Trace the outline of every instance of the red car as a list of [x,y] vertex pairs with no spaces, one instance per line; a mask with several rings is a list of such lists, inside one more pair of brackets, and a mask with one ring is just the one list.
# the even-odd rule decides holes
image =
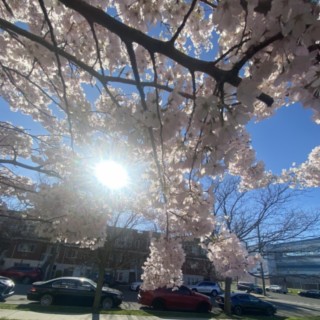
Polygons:
[[28,284],[33,282],[42,280],[43,276],[42,270],[40,268],[30,267],[18,266],[14,266],[0,272],[0,275],[3,276],[7,277],[17,282],[20,282],[24,284]]
[[212,307],[211,301],[209,297],[199,293],[195,292],[184,286],[172,288],[161,288],[151,291],[146,291],[140,290],[138,296],[138,302],[143,305],[150,306],[157,310],[171,309],[172,310],[190,310],[200,312],[207,312],[211,311]]

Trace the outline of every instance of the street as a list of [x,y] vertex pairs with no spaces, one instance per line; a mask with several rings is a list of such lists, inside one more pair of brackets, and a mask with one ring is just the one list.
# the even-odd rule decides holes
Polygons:
[[272,293],[268,293],[267,300],[272,303],[276,306],[278,310],[277,315],[282,316],[320,316],[320,306],[319,299],[315,299],[311,298],[301,297],[297,295],[283,294]]
[[[278,310],[277,315],[282,316],[298,316],[302,317],[307,316],[320,316],[320,304],[318,299],[314,299],[310,298],[302,297],[295,295],[286,294],[268,293],[268,297],[259,297],[268,301],[272,303],[276,306]],[[26,294],[31,285],[16,284],[15,294],[7,299],[5,303],[10,304],[25,304],[34,303],[27,300]],[[128,286],[122,286],[118,288],[124,293],[124,301],[121,305],[121,309],[140,309],[141,305],[137,301],[137,292],[133,292],[129,290]]]

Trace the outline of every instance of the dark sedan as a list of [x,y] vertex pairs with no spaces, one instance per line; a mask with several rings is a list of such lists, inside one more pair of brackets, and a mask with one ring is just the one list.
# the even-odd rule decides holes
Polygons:
[[[266,314],[270,316],[275,314],[277,310],[275,306],[268,302],[262,300],[250,294],[242,293],[231,293],[231,309],[233,313],[239,316],[246,312],[255,313],[262,313]],[[224,297],[225,296],[221,295],[216,298],[216,300],[220,308],[224,309]]]
[[14,294],[14,290],[15,284],[12,280],[6,277],[0,276],[0,301],[3,301],[8,297]]
[[[90,279],[77,277],[60,277],[47,281],[35,282],[27,294],[27,299],[33,301],[40,301],[40,304],[44,306],[48,306],[52,304],[62,304],[88,306],[92,306],[96,290],[96,283]],[[103,309],[108,309],[119,306],[122,302],[123,298],[123,294],[118,290],[112,289],[107,287],[103,287],[101,297],[101,305]]]
[[320,298],[320,290],[307,290],[299,292],[300,297],[301,296],[313,298]]

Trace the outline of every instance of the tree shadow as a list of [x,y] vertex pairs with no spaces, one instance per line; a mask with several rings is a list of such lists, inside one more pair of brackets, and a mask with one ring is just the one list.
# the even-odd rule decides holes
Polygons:
[[100,318],[100,314],[96,313],[92,313],[92,320],[99,320]]
[[189,318],[196,319],[213,319],[211,318],[221,314],[221,311],[214,310],[210,312],[204,313],[200,313],[192,311],[179,310],[177,311],[169,310],[165,310],[159,311],[161,310],[155,310],[151,307],[148,307],[144,306],[139,309],[151,316],[155,316],[162,319],[177,317],[178,318],[185,319]]
[[319,306],[303,304],[290,304],[279,301],[272,300],[271,302],[276,306],[278,310],[284,311],[289,313],[297,317],[312,319],[320,319],[319,312]]
[[46,307],[42,306],[38,303],[33,303],[16,305],[14,309],[21,311],[28,311],[42,313],[64,314],[79,314],[92,313],[92,310],[93,311],[91,307],[73,306],[59,305],[55,305]]

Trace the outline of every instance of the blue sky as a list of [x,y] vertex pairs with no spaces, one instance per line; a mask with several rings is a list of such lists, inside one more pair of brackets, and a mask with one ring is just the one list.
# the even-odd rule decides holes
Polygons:
[[257,152],[257,158],[264,159],[267,168],[276,173],[280,173],[282,168],[289,168],[293,162],[300,164],[306,160],[309,152],[315,147],[320,144],[320,126],[315,124],[311,119],[312,115],[311,111],[303,108],[300,104],[294,104],[289,107],[278,110],[275,116],[258,123],[251,122],[247,128],[252,135],[252,143]]
[[[299,103],[288,107],[278,110],[272,118],[264,120],[258,123],[250,122],[247,128],[252,138],[252,143],[257,155],[258,160],[264,160],[266,168],[274,173],[279,174],[282,169],[288,169],[294,161],[298,165],[305,161],[309,153],[315,146],[320,145],[320,126],[315,124],[311,119],[312,115],[311,111],[303,108]],[[20,125],[37,133],[41,133],[41,127],[35,124],[29,116],[25,116],[18,113],[10,112],[7,104],[0,98],[0,120],[7,121]],[[306,195],[296,200],[296,204],[307,209],[320,208],[320,188],[309,189]]]
[[[312,111],[302,108],[301,104],[297,103],[288,107],[278,110],[275,115],[271,118],[258,123],[251,122],[247,127],[252,139],[252,144],[256,152],[257,158],[264,161],[267,169],[277,174],[281,173],[281,169],[288,169],[294,162],[298,165],[307,160],[307,156],[313,148],[320,144],[320,126],[315,124],[312,120]],[[320,208],[320,188],[309,189],[306,195],[297,200],[297,204],[306,208]]]

